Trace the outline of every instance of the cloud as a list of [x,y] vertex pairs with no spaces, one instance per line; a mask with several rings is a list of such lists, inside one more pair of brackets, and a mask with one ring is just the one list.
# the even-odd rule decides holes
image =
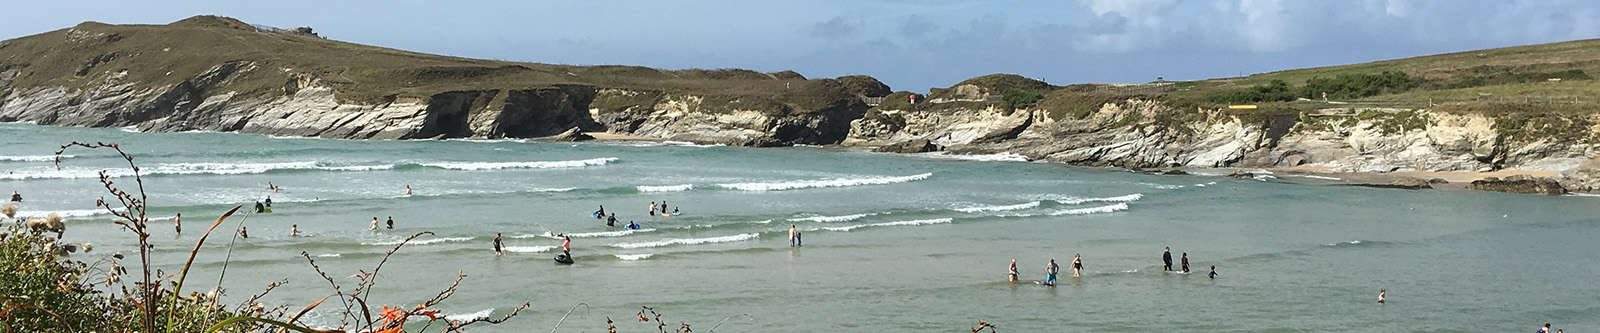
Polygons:
[[855,36],[861,29],[862,22],[859,20],[846,18],[842,16],[836,16],[828,20],[814,24],[809,28],[810,36],[831,40],[843,39]]

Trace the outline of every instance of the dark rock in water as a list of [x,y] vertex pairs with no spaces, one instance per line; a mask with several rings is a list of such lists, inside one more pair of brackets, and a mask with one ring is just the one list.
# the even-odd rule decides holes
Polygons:
[[1428,184],[1446,184],[1450,183],[1446,180],[1441,178],[1432,178],[1427,181]]
[[1431,189],[1430,181],[1417,178],[1403,177],[1394,180],[1388,183],[1352,183],[1347,185],[1351,186],[1355,186],[1376,188],[1399,189],[1412,190]]
[[878,152],[905,153],[921,153],[939,151],[941,147],[926,139],[915,139],[880,147],[874,150]]
[[1151,174],[1162,175],[1188,175],[1189,173],[1185,171],[1177,169],[1167,169],[1165,170],[1157,170],[1150,172]]
[[595,138],[585,133],[580,128],[574,127],[570,129],[554,136],[549,137],[549,139],[554,141],[571,142],[585,141],[594,140]]
[[1469,189],[1485,191],[1532,194],[1559,195],[1565,194],[1569,191],[1554,179],[1517,175],[1504,178],[1491,177],[1471,182],[1468,186]]

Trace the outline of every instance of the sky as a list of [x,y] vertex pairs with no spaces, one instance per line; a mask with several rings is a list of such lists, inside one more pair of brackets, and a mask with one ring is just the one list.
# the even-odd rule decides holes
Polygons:
[[873,75],[897,90],[925,91],[989,73],[1015,73],[1056,84],[1145,82],[1161,77],[1171,80],[1204,79],[1295,68],[1354,63],[1429,54],[1600,37],[1600,0],[1089,0],[1024,1],[1020,0],[823,0],[801,1],[724,0],[630,1],[596,0],[512,0],[452,1],[408,0],[138,1],[6,0],[8,13],[0,23],[0,40],[65,28],[81,22],[161,24],[200,14],[232,16],[251,23],[280,27],[310,26],[328,38],[423,52],[466,57],[567,64],[620,64],[670,68],[745,68],[763,71],[794,70],[812,78],[857,74]]

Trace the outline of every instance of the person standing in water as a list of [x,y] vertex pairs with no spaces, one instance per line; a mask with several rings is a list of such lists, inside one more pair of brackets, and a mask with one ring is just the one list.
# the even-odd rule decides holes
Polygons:
[[795,246],[798,247],[803,247],[803,231],[797,230],[795,232],[794,238]]
[[1164,263],[1163,269],[1168,272],[1172,271],[1172,258],[1170,254],[1170,247],[1166,247],[1163,252],[1162,259]]
[[1017,266],[1017,262],[1015,258],[1012,258],[1009,265],[1008,272],[1008,282],[1013,283],[1017,283],[1019,280],[1019,272]]
[[259,201],[255,202],[255,207],[256,213],[265,213],[265,208],[263,204]]
[[788,237],[789,242],[791,247],[797,247],[797,237],[798,233],[797,226],[792,223],[788,231],[789,236]]
[[667,201],[663,200],[660,205],[660,212],[664,214],[668,212],[668,206]]
[[176,234],[177,233],[181,233],[181,213],[178,213],[174,216],[173,221]]
[[1185,251],[1181,257],[1181,271],[1186,274],[1190,273],[1189,260]]
[[651,201],[649,205],[649,208],[648,212],[649,216],[656,216],[657,210],[657,204],[655,201]]
[[272,200],[269,195],[265,199],[264,204],[265,202],[265,207],[269,209],[272,207]]
[[607,215],[606,224],[609,227],[615,227],[617,222],[617,220],[614,213],[611,213],[608,217]]
[[563,254],[570,258],[571,258],[570,252],[571,244],[571,237],[564,234],[561,234],[562,240],[561,249],[562,247]]
[[369,231],[375,231],[378,229],[379,225],[379,221],[378,217],[374,216],[370,222]]
[[241,226],[239,230],[239,234],[241,238],[247,239],[249,238],[248,231],[247,227],[243,226]]
[[412,185],[406,184],[404,186],[404,194],[405,196],[409,196],[413,195],[413,190],[411,186]]
[[1385,304],[1386,302],[1386,288],[1380,288],[1380,292],[1378,295],[1377,303],[1381,304]]
[[388,216],[386,222],[386,228],[390,230],[394,230],[394,221],[392,217],[393,216]]
[[1057,281],[1057,275],[1059,271],[1059,266],[1056,262],[1054,258],[1051,258],[1047,264],[1045,268],[1045,279],[1041,284],[1048,286],[1055,286]]
[[300,231],[297,224],[293,224],[291,228],[290,235],[292,237],[299,237],[300,235]]
[[493,249],[497,257],[503,255],[502,248],[502,234],[498,232],[493,239]]
[[1218,274],[1217,273],[1213,264],[1211,267],[1210,265],[1210,271],[1207,276],[1211,279],[1215,279]]
[[1075,253],[1073,261],[1074,275],[1076,277],[1081,277],[1084,269],[1082,261],[1082,256]]

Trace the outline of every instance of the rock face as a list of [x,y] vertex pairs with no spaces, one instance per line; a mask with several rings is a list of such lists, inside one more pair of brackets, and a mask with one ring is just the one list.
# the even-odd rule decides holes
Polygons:
[[1475,190],[1530,194],[1561,195],[1569,192],[1558,182],[1548,178],[1543,178],[1523,176],[1513,176],[1504,178],[1488,178],[1471,182],[1467,187]]
[[921,153],[939,151],[940,147],[925,139],[915,139],[876,148],[875,151],[880,152],[903,153]]

